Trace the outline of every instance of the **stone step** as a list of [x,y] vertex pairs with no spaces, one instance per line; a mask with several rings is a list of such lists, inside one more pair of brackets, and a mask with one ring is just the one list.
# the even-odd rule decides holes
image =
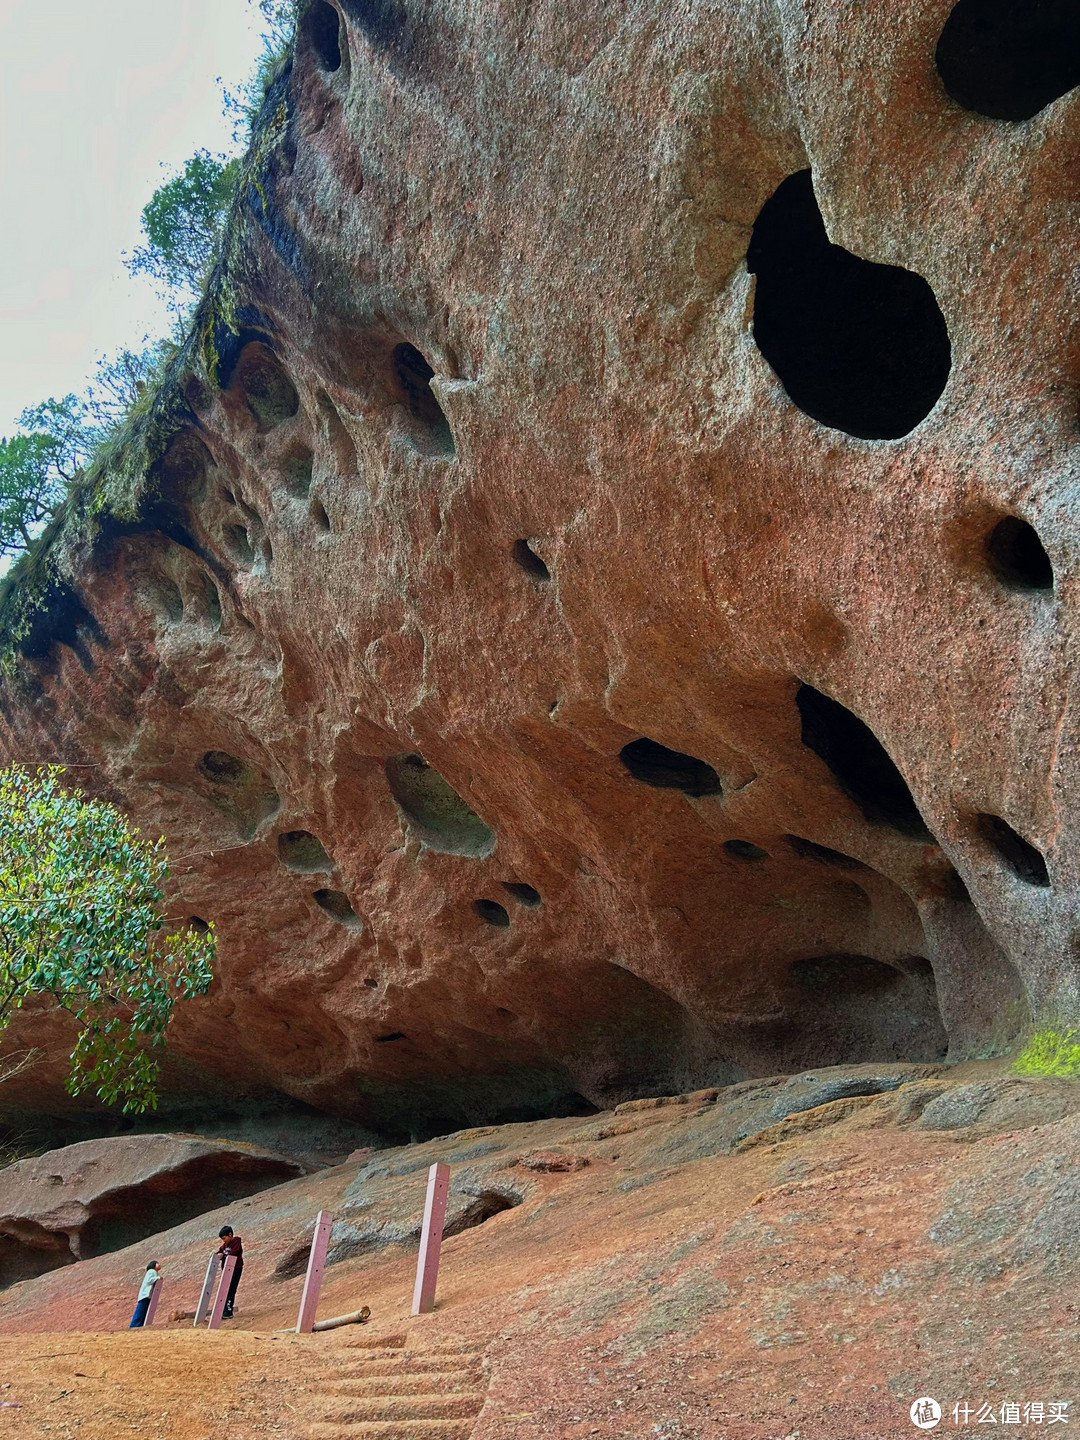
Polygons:
[[452,1373],[476,1368],[480,1362],[480,1356],[463,1354],[447,1355],[421,1355],[414,1352],[397,1352],[391,1355],[361,1359],[354,1355],[336,1373],[343,1376],[376,1375],[395,1375],[405,1373]]
[[469,1419],[479,1414],[486,1397],[481,1392],[455,1394],[422,1393],[418,1394],[344,1398],[339,1407],[326,1406],[323,1419],[340,1424],[352,1424],[370,1421],[416,1421]]
[[341,1348],[368,1350],[403,1349],[407,1342],[407,1337],[403,1332],[384,1336],[363,1336],[349,1339],[341,1344]]
[[479,1370],[463,1370],[455,1372],[430,1372],[426,1373],[404,1372],[398,1375],[371,1375],[354,1373],[324,1378],[321,1384],[341,1396],[377,1396],[460,1393],[464,1391],[474,1392],[484,1387],[484,1377]]
[[474,1421],[470,1419],[392,1420],[385,1421],[375,1420],[342,1423],[333,1421],[316,1422],[308,1427],[305,1433],[305,1440],[470,1440]]

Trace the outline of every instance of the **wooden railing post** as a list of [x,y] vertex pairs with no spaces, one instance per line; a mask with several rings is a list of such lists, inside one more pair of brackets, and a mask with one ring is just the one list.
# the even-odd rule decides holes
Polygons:
[[213,1308],[208,1323],[208,1329],[219,1329],[228,1293],[229,1287],[236,1265],[236,1256],[230,1253],[225,1259]]
[[211,1254],[208,1264],[202,1288],[196,1309],[193,1323],[196,1328],[203,1323],[209,1311],[213,1289],[214,1273],[217,1260],[216,1252]]
[[297,1333],[312,1333],[328,1246],[334,1218],[329,1212],[320,1211],[316,1220],[297,1323]]
[[450,1177],[449,1165],[440,1162],[430,1166],[412,1308],[413,1316],[433,1311]]

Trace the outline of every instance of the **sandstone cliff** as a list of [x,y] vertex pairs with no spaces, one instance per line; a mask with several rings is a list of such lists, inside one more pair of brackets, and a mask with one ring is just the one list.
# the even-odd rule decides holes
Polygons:
[[[269,92],[218,270],[174,375],[6,594],[1,745],[7,758],[58,760],[170,841],[177,911],[217,923],[221,981],[173,1022],[170,1095],[284,1094],[390,1133],[430,1132],[821,1064],[987,1054],[1007,1045],[1030,1014],[1076,1017],[1078,725],[1074,697],[1078,320],[1074,246],[1080,130],[1066,53],[1077,24],[1062,8],[1018,47],[991,1],[907,0],[852,9],[836,0],[694,0],[676,11],[641,0],[585,0],[580,6],[316,0],[305,9],[293,60]],[[63,1033],[48,1014],[25,1017],[16,1036],[63,1052]],[[48,1069],[6,1100],[58,1109]]]

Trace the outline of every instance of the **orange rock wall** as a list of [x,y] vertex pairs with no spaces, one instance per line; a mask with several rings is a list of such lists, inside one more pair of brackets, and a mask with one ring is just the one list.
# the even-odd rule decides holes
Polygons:
[[[28,645],[4,687],[2,745],[9,758],[55,758],[170,841],[177,911],[216,922],[220,983],[173,1022],[171,1094],[282,1093],[392,1132],[428,1131],[838,1061],[987,1053],[1009,1042],[1029,1014],[1076,1016],[1077,766],[1073,478],[1077,454],[1076,91],[1023,120],[989,118],[951,99],[934,64],[949,0],[849,6],[836,0],[581,4],[320,0],[305,13],[292,67],[271,91],[230,253],[228,321],[178,377],[190,414],[155,475],[162,502],[66,560],[79,605]],[[717,784],[677,759],[643,780],[619,757],[642,738],[704,763]],[[758,216],[787,178],[812,175],[774,226]],[[16,1038],[60,1039],[47,1016],[27,1020]],[[40,1077],[19,1103],[59,1105]]]

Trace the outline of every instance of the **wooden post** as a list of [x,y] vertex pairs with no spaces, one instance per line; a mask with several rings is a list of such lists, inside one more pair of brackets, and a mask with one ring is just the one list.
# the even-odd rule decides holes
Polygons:
[[209,1258],[203,1285],[196,1309],[193,1323],[195,1327],[200,1326],[206,1318],[210,1307],[213,1288],[214,1273],[217,1260],[216,1251]]
[[312,1333],[328,1246],[334,1218],[329,1212],[321,1211],[317,1215],[297,1322],[297,1333]]
[[152,1288],[146,1313],[143,1323],[144,1328],[150,1326],[153,1322],[159,1302],[163,1281],[159,1275]]
[[430,1167],[412,1308],[413,1316],[433,1311],[450,1177],[449,1165],[437,1162]]
[[236,1261],[236,1255],[228,1254],[225,1259],[212,1312],[208,1321],[208,1329],[219,1329],[228,1293],[229,1286],[235,1269]]

